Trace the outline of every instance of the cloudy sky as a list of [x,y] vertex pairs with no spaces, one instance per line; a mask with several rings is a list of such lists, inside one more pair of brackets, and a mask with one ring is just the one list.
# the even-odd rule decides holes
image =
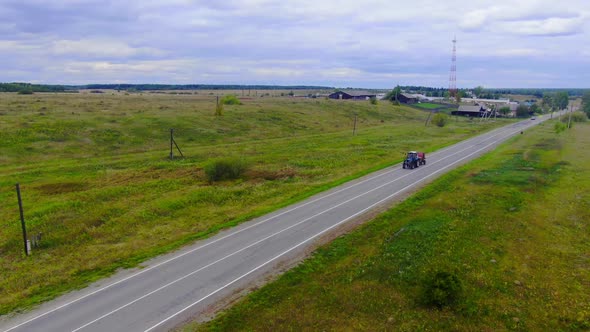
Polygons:
[[161,0],[0,0],[0,82],[25,82],[61,84],[116,83],[327,85],[341,87],[390,88],[398,84],[448,87],[453,37],[457,38],[457,87],[590,87],[590,0],[416,0],[410,1],[388,0],[280,0]]

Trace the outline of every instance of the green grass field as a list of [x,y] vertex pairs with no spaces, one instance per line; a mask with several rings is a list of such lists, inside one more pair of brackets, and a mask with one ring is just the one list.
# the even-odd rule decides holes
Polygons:
[[[36,94],[32,95],[0,94],[0,314],[23,309],[52,298],[66,291],[84,286],[121,268],[135,266],[144,260],[248,219],[271,211],[351,179],[402,160],[403,152],[412,149],[433,150],[505,123],[500,121],[482,124],[456,120],[444,128],[423,126],[427,113],[386,103],[355,102],[296,98],[258,97],[242,98],[243,105],[226,105],[222,117],[215,117],[215,96],[210,94],[87,94]],[[213,159],[237,157],[250,167],[241,179],[210,184],[205,178],[203,168]],[[14,186],[18,181],[21,185],[27,227],[30,235],[42,233],[42,240],[31,256],[24,257],[17,201]],[[186,158],[169,161],[169,128],[175,128],[175,138]],[[357,134],[352,136],[354,114],[358,115]]]
[[422,103],[417,103],[412,105],[419,108],[428,109],[426,110],[435,109],[441,108],[446,106],[439,104],[420,102]]
[[[514,138],[495,151],[442,177],[427,188],[359,229],[321,248],[310,258],[272,283],[253,293],[213,321],[203,325],[189,324],[183,330],[242,331],[360,330],[383,331],[573,331],[590,330],[590,124],[577,124],[570,130],[557,135],[553,129],[553,120]],[[439,309],[428,304],[427,285],[438,271],[445,271],[456,277],[463,287],[455,301]]]

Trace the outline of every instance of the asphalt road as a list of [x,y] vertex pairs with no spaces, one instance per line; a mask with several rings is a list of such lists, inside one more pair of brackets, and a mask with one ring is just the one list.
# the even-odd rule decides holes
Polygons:
[[240,292],[264,281],[270,274],[284,268],[316,246],[321,238],[377,208],[397,199],[450,170],[491,150],[505,140],[550,117],[546,115],[535,120],[524,120],[459,143],[427,155],[427,164],[416,169],[402,169],[401,164],[379,171],[270,214],[242,224],[180,250],[145,263],[143,268],[120,272],[115,276],[92,285],[85,289],[70,293],[27,313],[4,317],[0,322],[0,331],[155,331],[168,330],[191,316],[210,314],[220,300],[238,296]]

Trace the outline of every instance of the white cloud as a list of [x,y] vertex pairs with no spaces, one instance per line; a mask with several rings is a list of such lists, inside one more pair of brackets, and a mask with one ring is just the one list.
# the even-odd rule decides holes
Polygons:
[[475,49],[464,51],[463,50],[461,55],[472,57],[475,57],[484,55],[487,57],[501,57],[505,58],[524,57],[542,57],[548,55],[545,51],[533,48],[520,48],[517,47],[513,48],[497,48],[486,50],[482,54],[482,51],[478,49]]
[[478,30],[484,27],[489,22],[490,16],[490,10],[477,10],[470,12],[463,16],[460,21],[459,26],[462,30],[469,31]]
[[551,18],[543,20],[517,21],[513,22],[504,22],[499,28],[507,32],[524,35],[539,36],[545,36],[568,35],[574,34],[582,32],[583,22],[580,18]]
[[38,45],[32,44],[26,42],[18,41],[0,40],[0,52],[5,54],[18,53],[25,53],[29,52],[38,51],[42,49],[42,47]]
[[159,56],[165,54],[162,51],[148,47],[132,47],[123,41],[94,39],[94,40],[87,39],[85,40],[62,40],[54,41],[51,50],[54,55],[71,55],[91,57],[95,58],[106,57],[122,57],[124,58],[138,55]]

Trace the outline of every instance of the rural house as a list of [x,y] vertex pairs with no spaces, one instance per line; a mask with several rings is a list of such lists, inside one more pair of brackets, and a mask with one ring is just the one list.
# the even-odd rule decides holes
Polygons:
[[486,112],[486,110],[483,106],[477,105],[476,106],[460,105],[458,109],[459,110],[453,111],[450,113],[453,115],[465,116],[474,117],[479,117]]
[[365,91],[359,91],[349,90],[345,91],[343,90],[339,90],[327,96],[331,99],[342,99],[363,100],[367,100],[371,98],[376,98],[376,94],[374,93],[369,92]]
[[412,94],[406,93],[401,93],[397,96],[397,100],[401,103],[408,104],[414,104],[418,102],[419,100],[420,99],[416,96]]

